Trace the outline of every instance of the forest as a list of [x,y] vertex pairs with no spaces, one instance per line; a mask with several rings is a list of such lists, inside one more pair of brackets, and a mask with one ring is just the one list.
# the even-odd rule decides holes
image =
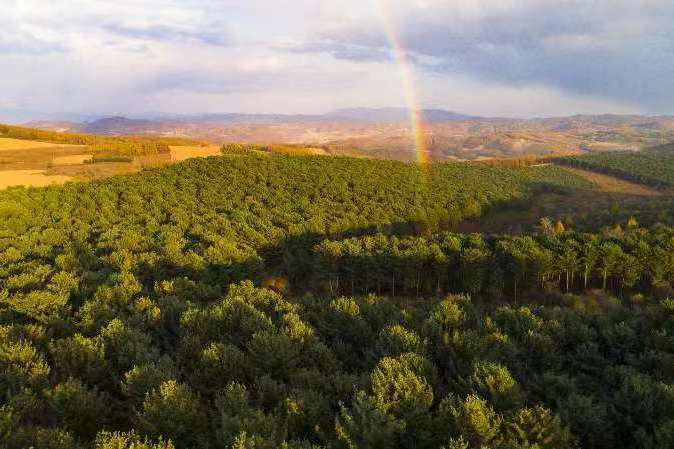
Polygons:
[[175,448],[298,449],[339,448],[481,449],[674,448],[674,290],[674,222],[642,227],[638,215],[620,223],[606,222],[598,229],[576,229],[572,220],[542,218],[537,228],[523,235],[459,234],[453,228],[462,220],[525,202],[542,193],[564,194],[592,187],[588,181],[558,166],[502,167],[479,164],[434,164],[427,167],[391,161],[260,153],[232,145],[222,155],[146,170],[138,174],[44,188],[11,188],[0,193],[0,448],[163,449]]

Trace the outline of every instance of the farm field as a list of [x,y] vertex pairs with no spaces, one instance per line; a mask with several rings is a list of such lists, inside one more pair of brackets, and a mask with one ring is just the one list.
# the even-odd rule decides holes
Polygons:
[[83,145],[59,144],[54,143],[17,139],[0,137],[0,152],[11,151],[25,151],[49,149],[58,150],[74,150],[81,151],[86,147]]
[[170,146],[171,161],[178,162],[197,157],[206,157],[220,155],[222,150],[217,146]]
[[118,156],[113,153],[108,155],[93,152],[91,148],[85,145],[60,144],[47,142],[9,138],[0,138],[0,189],[19,185],[39,187],[71,181],[87,181],[119,174],[130,174],[144,169],[181,161],[195,157],[204,157],[221,154],[218,146],[171,146],[171,153],[144,154],[129,156]]
[[[69,181],[88,181],[118,174],[126,174],[173,162],[170,146],[173,146],[178,161],[192,156],[205,156],[220,153],[215,147],[205,147],[190,139],[126,136],[121,137],[66,133],[0,124],[0,189],[18,185],[37,187]],[[190,148],[183,151],[183,146]]]
[[93,161],[93,155],[89,154],[76,154],[78,155],[62,156],[56,156],[52,158],[51,164],[56,166],[63,165],[81,165]]
[[55,184],[61,184],[73,180],[71,176],[47,174],[45,170],[2,170],[0,173],[0,189],[16,186],[22,186],[43,187]]
[[59,184],[73,180],[74,178],[65,174],[54,174],[49,171],[53,165],[74,165],[83,164],[86,160],[91,159],[91,154],[85,154],[86,146],[80,145],[62,144],[7,138],[0,138],[0,189],[16,186],[25,186],[42,187],[54,184]]

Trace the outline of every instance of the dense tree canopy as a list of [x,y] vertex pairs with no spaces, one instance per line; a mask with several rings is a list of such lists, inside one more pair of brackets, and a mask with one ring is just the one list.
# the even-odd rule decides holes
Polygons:
[[543,220],[539,232],[526,236],[461,235],[445,231],[461,219],[544,190],[562,191],[587,185],[558,167],[503,168],[453,164],[432,166],[425,170],[401,163],[340,158],[274,156],[235,152],[92,183],[37,189],[16,188],[0,193],[0,448],[270,448],[304,449],[315,448],[658,448],[674,446],[674,303],[669,299],[674,275],[674,231],[666,226],[642,229],[636,221],[600,234],[579,233],[561,224]]

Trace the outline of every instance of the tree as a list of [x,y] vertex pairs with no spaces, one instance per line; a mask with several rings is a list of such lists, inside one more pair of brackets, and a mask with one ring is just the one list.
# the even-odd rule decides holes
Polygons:
[[600,247],[599,267],[598,267],[601,272],[602,278],[602,289],[606,290],[607,284],[607,279],[614,274],[619,268],[619,264],[623,256],[623,252],[620,246],[614,243],[608,242],[604,242]]
[[639,227],[639,226],[638,222],[634,216],[632,216],[628,219],[627,224],[627,228],[630,229],[635,229]]
[[543,449],[570,449],[574,447],[574,442],[570,432],[561,423],[560,419],[548,410],[540,406],[538,406],[532,409],[528,408],[520,409],[506,425],[507,433],[507,440],[516,447],[539,447]]
[[562,222],[561,221],[557,221],[554,226],[553,233],[556,236],[560,236],[564,234],[566,230]]
[[587,289],[588,287],[590,274],[592,273],[599,259],[600,255],[596,239],[592,239],[583,243],[582,252],[582,258],[581,256],[583,270],[584,282],[584,288]]
[[187,385],[171,380],[163,383],[155,390],[148,394],[136,416],[136,422],[140,430],[145,434],[153,438],[168,438],[180,447],[204,447],[208,437],[207,429],[208,425],[206,417],[202,414],[199,400]]
[[502,423],[502,418],[482,399],[475,395],[469,395],[463,401],[456,396],[450,395],[441,402],[439,411],[442,426],[448,430],[447,438],[461,438],[472,447],[488,447],[493,444],[498,446]]
[[74,435],[86,440],[94,438],[99,429],[103,428],[110,419],[109,412],[113,404],[110,398],[93,389],[89,389],[77,380],[71,379],[63,383],[59,384],[52,389],[46,392],[47,401],[50,407],[50,412],[61,426],[71,431]]
[[539,223],[539,227],[544,235],[551,236],[555,234],[555,230],[552,221],[549,217],[544,217],[540,219]]
[[286,437],[286,428],[275,416],[266,414],[252,404],[250,394],[244,385],[232,382],[216,398],[215,404],[218,412],[216,420],[216,434],[215,439],[220,446],[225,447],[232,445],[238,445],[242,447],[252,446],[256,448],[267,449],[276,449]]
[[497,410],[507,410],[512,409],[520,405],[523,400],[523,394],[518,384],[513,378],[510,372],[505,366],[495,363],[479,361],[475,364],[473,372],[468,381],[470,388],[494,405]]
[[401,436],[400,445],[404,447],[429,447],[432,440],[432,424],[428,413],[433,403],[434,394],[432,385],[436,375],[435,370],[431,363],[422,356],[411,353],[406,353],[394,358],[388,357],[381,359],[371,374],[371,385],[374,404],[384,413],[390,414],[405,423],[407,431]]
[[395,448],[400,434],[405,428],[405,423],[382,410],[376,405],[374,400],[361,391],[356,394],[351,408],[342,407],[336,420],[335,429],[337,438],[350,449],[380,449]]
[[568,292],[570,288],[573,281],[573,278],[578,267],[578,256],[576,252],[573,247],[575,242],[566,241],[564,247],[564,249],[559,259],[559,265],[565,273],[566,278],[565,281],[565,290]]
[[98,434],[95,443],[95,449],[175,449],[173,445],[170,441],[166,442],[160,439],[155,443],[150,442],[148,439],[143,439],[134,432],[133,431],[128,433],[116,432],[102,432]]

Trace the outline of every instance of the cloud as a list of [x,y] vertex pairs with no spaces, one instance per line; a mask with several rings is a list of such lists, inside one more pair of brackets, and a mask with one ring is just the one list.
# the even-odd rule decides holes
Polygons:
[[37,55],[56,52],[63,52],[68,51],[66,47],[57,42],[51,42],[37,38],[29,33],[18,30],[12,32],[5,29],[0,36],[0,54],[20,54]]
[[7,0],[3,7],[3,32],[0,36],[0,55],[3,59],[3,97],[10,103],[37,110],[84,112],[141,112],[147,110],[174,112],[322,112],[337,106],[404,106],[402,84],[383,25],[387,16],[409,54],[423,105],[451,109],[476,115],[550,115],[572,112],[674,112],[673,41],[674,4],[669,0],[482,0],[462,1],[432,0],[246,0]]
[[321,42],[308,42],[289,44],[283,44],[278,46],[279,50],[297,53],[327,53],[338,59],[359,62],[389,62],[393,60],[391,52],[384,48],[372,47],[332,41],[329,40]]
[[[421,4],[412,2],[390,1],[391,19],[401,41],[410,53],[432,58],[432,63],[424,65],[424,69],[515,86],[541,84],[576,94],[591,95],[639,104],[657,110],[669,108],[674,100],[674,52],[674,33],[670,30],[674,19],[674,4],[669,0],[648,0],[636,2],[625,0],[523,0],[515,1],[493,0],[476,0],[469,2],[428,1]],[[361,24],[332,29],[318,34],[327,52],[348,45],[361,48],[355,61],[380,59],[382,48],[375,36],[382,33],[373,17],[372,26],[366,27]]]
[[230,41],[226,32],[218,30],[193,30],[161,25],[155,25],[147,27],[140,27],[126,26],[118,24],[105,25],[105,29],[113,34],[129,38],[147,39],[161,41],[178,41],[182,40],[193,41],[209,45],[219,46],[228,45]]
[[28,55],[32,56],[51,53],[66,52],[67,48],[55,33],[41,27],[37,27],[13,17],[11,13],[3,17],[2,28],[0,35],[0,55]]

